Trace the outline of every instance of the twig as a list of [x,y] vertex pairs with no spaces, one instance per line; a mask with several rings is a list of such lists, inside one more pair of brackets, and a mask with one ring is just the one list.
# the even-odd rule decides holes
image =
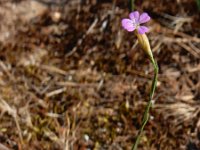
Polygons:
[[0,61],[0,66],[2,69],[6,74],[12,81],[15,81],[15,79],[11,73],[10,73],[8,68],[4,63],[3,61]]
[[179,46],[183,48],[195,57],[198,58],[200,58],[200,55],[190,47],[183,43],[177,43]]
[[46,94],[46,97],[52,97],[52,96],[60,94],[64,92],[65,90],[66,92],[66,88],[64,87],[53,91]]
[[76,46],[75,44],[75,48],[74,46],[73,48],[66,56],[66,57],[70,57],[72,55],[77,51],[77,47],[81,45],[83,41],[86,37],[88,35],[91,33],[93,33],[91,32],[95,29],[94,28],[98,22],[98,21],[97,17],[94,21],[83,36],[79,39],[78,40]]
[[17,128],[21,144],[22,145],[24,145],[23,136],[22,135],[22,131],[19,124],[19,115],[18,117],[16,108],[10,106],[6,101],[1,98],[0,99],[0,108],[4,113],[6,111],[7,112],[13,117]]
[[54,66],[42,65],[39,67],[41,68],[48,71],[55,73],[62,74],[60,75],[65,75],[68,73],[66,71],[61,69]]

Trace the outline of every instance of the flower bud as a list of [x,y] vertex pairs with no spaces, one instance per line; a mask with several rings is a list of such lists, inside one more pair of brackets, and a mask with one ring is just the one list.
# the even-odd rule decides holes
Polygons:
[[150,58],[150,59],[153,58],[153,55],[151,50],[149,41],[147,36],[145,35],[147,34],[139,34],[137,30],[136,29],[135,33],[138,39],[139,43],[143,49]]

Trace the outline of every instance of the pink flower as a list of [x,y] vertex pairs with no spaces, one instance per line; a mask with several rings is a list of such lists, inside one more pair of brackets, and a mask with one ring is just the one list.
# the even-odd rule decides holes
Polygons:
[[124,20],[123,18],[121,22],[124,29],[125,29],[129,32],[131,32],[137,29],[139,33],[139,34],[143,34],[149,31],[149,29],[145,26],[141,26],[141,24],[148,22],[150,19],[149,15],[146,13],[145,12],[140,15],[138,11],[133,11],[135,12],[131,12],[129,15],[129,18],[131,19],[125,18]]

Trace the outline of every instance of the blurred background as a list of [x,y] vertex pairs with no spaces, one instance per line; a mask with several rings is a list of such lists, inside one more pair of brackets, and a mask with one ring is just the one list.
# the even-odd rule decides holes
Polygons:
[[[0,150],[130,150],[142,121],[144,110],[147,103],[153,75],[153,69],[147,57],[138,44],[134,35],[123,30],[121,26],[121,19],[129,15],[130,2],[123,0],[0,0]],[[200,15],[198,7],[199,1],[193,0],[134,0],[134,8],[141,12],[147,12],[152,18],[148,25],[150,29],[148,36],[156,59],[160,65],[158,87],[155,92],[153,109],[151,111],[151,119],[146,126],[138,150],[200,150],[200,144]]]

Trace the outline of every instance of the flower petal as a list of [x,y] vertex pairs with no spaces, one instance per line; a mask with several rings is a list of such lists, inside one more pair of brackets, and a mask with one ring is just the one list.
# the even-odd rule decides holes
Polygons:
[[151,19],[147,13],[142,13],[139,19],[139,23],[142,24],[140,23],[145,23],[149,21]]
[[143,34],[149,31],[149,29],[145,26],[140,26],[138,29],[139,34]]
[[135,30],[136,27],[133,21],[129,19],[122,19],[121,23],[122,23],[123,28],[130,32]]
[[136,22],[136,24],[139,20],[139,12],[137,11],[133,11],[135,12],[131,12],[129,15],[130,19]]

